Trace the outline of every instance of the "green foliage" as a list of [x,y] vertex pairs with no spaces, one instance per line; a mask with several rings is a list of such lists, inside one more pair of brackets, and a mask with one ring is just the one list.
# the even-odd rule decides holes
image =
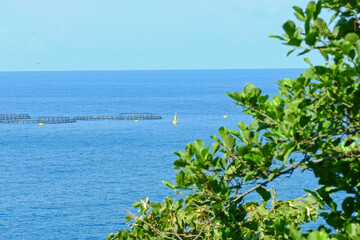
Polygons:
[[[360,87],[359,83],[360,43],[359,16],[360,4],[358,0],[324,0],[316,2],[310,1],[306,8],[294,7],[297,22],[288,21],[283,25],[284,35],[274,36],[293,48],[289,53],[297,52],[301,55],[316,51],[324,57],[324,64],[320,66],[313,66],[308,58],[304,58],[310,67],[297,78],[278,81],[279,94],[271,99],[252,84],[246,85],[241,93],[227,93],[244,111],[255,119],[248,125],[240,122],[237,130],[229,130],[224,127],[219,129],[219,136],[210,136],[214,141],[210,150],[200,139],[188,144],[184,151],[177,152],[178,159],[173,163],[177,172],[174,183],[163,182],[178,193],[186,189],[181,198],[167,197],[162,203],[150,202],[148,198],[134,203],[133,207],[138,209],[138,215],[128,212],[129,216],[125,218],[131,229],[109,234],[107,239],[309,239],[360,239],[360,151],[359,147],[360,121]],[[313,190],[305,190],[306,194],[298,198],[280,201],[276,198],[275,188],[268,189],[268,185],[281,176],[288,176],[297,169],[314,172],[321,187]],[[327,224],[315,230],[301,231],[301,225],[307,222],[314,221],[321,216]],[[258,192],[261,202],[248,202],[247,195],[252,192]],[[345,197],[343,201],[334,201],[333,196],[337,191]],[[324,10],[331,13],[333,17],[328,20],[321,15]],[[283,181],[291,181],[290,177]]]

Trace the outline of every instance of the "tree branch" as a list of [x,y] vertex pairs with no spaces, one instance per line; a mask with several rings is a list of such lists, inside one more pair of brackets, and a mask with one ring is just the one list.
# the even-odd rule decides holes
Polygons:
[[167,239],[177,240],[174,238],[166,236],[163,232],[162,232],[153,226],[149,223],[137,216],[130,212],[130,211],[124,209],[122,209],[130,215],[137,220],[141,221],[142,222],[151,228],[157,233],[161,236]]
[[[218,216],[231,206],[232,203],[236,202],[243,197],[259,188],[260,187],[265,185],[271,182],[275,179],[282,175],[290,173],[300,166],[305,164],[309,164],[310,162],[315,163],[321,162],[327,160],[332,160],[336,159],[349,158],[349,156],[340,156],[336,157],[331,157],[313,160],[314,161],[308,161],[291,166],[286,170],[278,173],[272,178],[260,183],[252,188],[241,194],[234,196],[234,199],[229,203],[221,210],[217,212],[214,216],[207,221],[200,230],[200,232],[195,236],[194,240],[198,239],[203,232],[203,229],[208,225]],[[355,157],[360,155],[355,155],[357,156],[352,156]]]

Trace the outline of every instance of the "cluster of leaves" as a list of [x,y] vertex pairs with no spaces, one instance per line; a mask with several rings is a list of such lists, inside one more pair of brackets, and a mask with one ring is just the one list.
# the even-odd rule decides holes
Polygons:
[[[129,222],[130,230],[122,230],[108,235],[108,239],[360,239],[360,110],[360,86],[359,82],[360,68],[360,34],[359,23],[360,3],[356,0],[321,0],[317,2],[310,1],[305,9],[295,6],[295,15],[302,27],[297,27],[294,21],[287,21],[283,26],[285,33],[281,36],[274,36],[293,48],[288,54],[298,51],[300,56],[312,51],[320,52],[324,59],[324,64],[320,66],[313,66],[309,59],[305,59],[311,66],[297,78],[278,81],[279,94],[271,99],[251,84],[246,85],[241,93],[227,93],[247,113],[255,118],[248,126],[240,121],[238,130],[229,130],[223,127],[219,129],[219,138],[213,135],[214,142],[211,149],[199,140],[188,144],[185,150],[177,153],[178,158],[174,163],[177,173],[174,184],[170,182],[163,183],[176,191],[185,191],[182,198],[167,197],[162,203],[150,202],[148,198],[134,203],[133,207],[138,209],[140,217],[130,212],[125,220]],[[266,189],[267,186],[280,176],[286,176],[299,168],[305,171],[313,171],[318,180],[320,187],[296,199],[280,201],[275,198],[275,189]],[[306,222],[315,221],[320,215],[327,223],[316,230],[301,231],[301,225]],[[252,192],[256,192],[261,196],[262,202],[246,202],[246,196]],[[338,191],[345,197],[342,202],[334,201],[332,195]],[[324,19],[320,17],[324,8],[333,15],[330,19]]]

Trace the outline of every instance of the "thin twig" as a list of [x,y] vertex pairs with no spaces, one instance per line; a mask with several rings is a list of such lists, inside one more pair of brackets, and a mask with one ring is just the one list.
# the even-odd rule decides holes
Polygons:
[[262,183],[260,183],[254,187],[239,195],[235,196],[235,198],[222,209],[219,211],[211,218],[205,223],[198,234],[194,239],[194,240],[198,239],[203,232],[203,229],[209,224],[218,216],[222,213],[229,207],[230,207],[233,202],[236,202],[243,197],[248,194],[254,191],[260,187],[272,181],[279,176],[290,172],[297,168],[299,164],[297,164],[293,166],[285,171],[279,173],[271,179],[269,179]]
[[247,107],[250,109],[258,113],[266,118],[267,118],[273,122],[273,124],[275,124],[279,125],[279,123],[275,120],[270,117],[264,113],[263,113],[256,109],[252,107]]
[[126,212],[135,218],[135,219],[140,221],[147,225],[151,228],[157,233],[163,237],[167,239],[177,240],[174,238],[166,236],[163,232],[162,232],[153,226],[149,223],[145,221],[139,217],[135,215],[129,211],[127,210],[123,210]]

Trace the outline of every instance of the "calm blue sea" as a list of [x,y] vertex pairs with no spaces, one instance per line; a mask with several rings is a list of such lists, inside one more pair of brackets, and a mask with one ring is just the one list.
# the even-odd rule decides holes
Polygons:
[[[71,124],[45,125],[14,125],[0,124],[0,239],[93,239],[104,239],[107,234],[126,227],[123,220],[126,215],[122,209],[130,209],[133,201],[149,196],[151,201],[160,201],[173,192],[161,184],[161,180],[173,180],[176,172],[171,166],[176,157],[173,152],[185,149],[185,144],[201,138],[207,144],[211,144],[210,135],[216,134],[221,125],[235,130],[239,121],[250,121],[226,94],[227,91],[241,91],[245,83],[252,83],[270,95],[278,93],[275,81],[288,77],[293,78],[301,73],[301,69],[259,70],[206,70],[172,71],[88,71],[66,72],[0,72],[0,113],[27,113],[34,117],[48,116],[112,115],[124,112],[149,112],[162,116],[163,120],[143,121],[106,121],[88,122],[84,121]],[[278,191],[279,197],[300,196],[300,192],[294,192],[298,187],[312,189],[316,183],[311,176],[296,174],[292,185],[280,184]],[[176,111],[179,124],[174,127],[172,123]]]

